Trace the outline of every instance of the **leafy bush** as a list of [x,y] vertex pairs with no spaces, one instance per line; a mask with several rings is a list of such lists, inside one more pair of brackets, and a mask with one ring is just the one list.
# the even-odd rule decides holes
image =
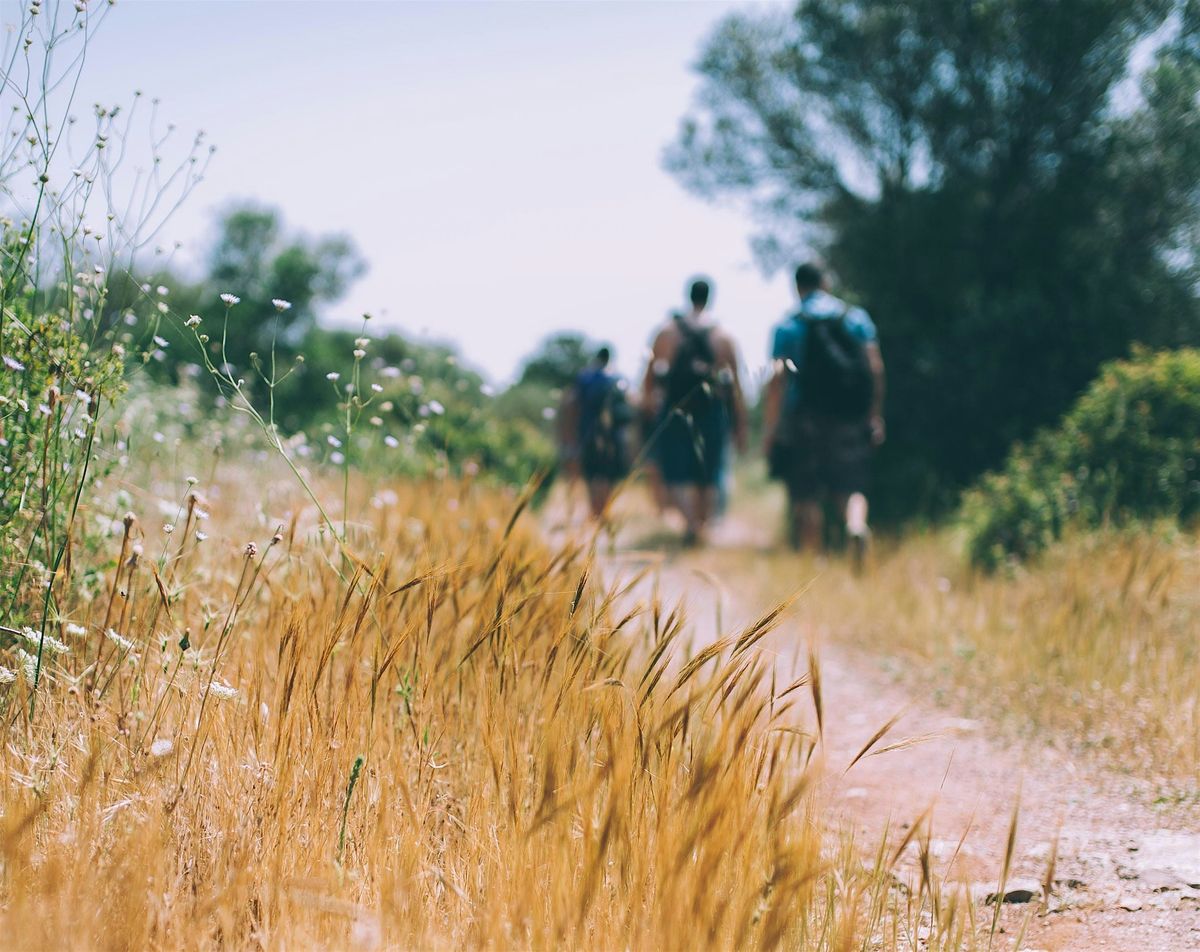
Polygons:
[[1185,522],[1196,517],[1200,507],[1200,349],[1181,349],[1159,352],[1137,350],[1131,359],[1105,364],[1099,376],[1070,409],[1057,428],[1040,432],[1029,444],[1015,447],[1001,472],[986,475],[965,497],[959,518],[966,527],[971,561],[990,569],[1007,560],[1028,558],[1059,538],[1068,527],[1091,528],[1107,523],[1122,525],[1136,520],[1166,518]]

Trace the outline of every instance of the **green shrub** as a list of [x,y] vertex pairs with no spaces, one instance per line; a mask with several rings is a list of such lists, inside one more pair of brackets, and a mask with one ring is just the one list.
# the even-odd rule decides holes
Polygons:
[[1060,537],[1067,527],[1086,528],[1164,518],[1186,522],[1196,517],[1200,506],[1200,349],[1184,349],[1158,352],[1137,350],[1131,359],[1108,363],[1055,429],[1042,431],[1028,444],[1015,447],[1001,472],[986,475],[964,498],[959,517],[967,532],[971,561],[988,569],[1008,560],[1029,558]]

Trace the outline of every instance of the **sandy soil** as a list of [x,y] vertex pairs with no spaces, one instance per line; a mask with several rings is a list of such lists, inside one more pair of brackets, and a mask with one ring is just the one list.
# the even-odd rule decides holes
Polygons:
[[[1038,949],[1169,952],[1200,949],[1200,818],[1196,810],[1168,812],[1151,804],[1151,793],[1136,780],[1082,764],[1043,741],[1005,741],[990,723],[965,720],[933,704],[870,657],[828,641],[818,645],[825,713],[823,796],[836,817],[865,845],[877,844],[887,830],[894,840],[929,807],[930,847],[940,876],[971,890],[981,921],[992,921],[986,896],[996,890],[1015,804],[1019,803],[1016,851],[1007,891],[1026,887],[1036,894],[1031,901],[1004,903],[998,947]],[[759,616],[766,606],[749,603],[746,572],[754,572],[764,559],[793,559],[745,523],[730,520],[713,534],[708,550],[683,552],[673,548],[663,533],[647,547],[646,523],[639,522],[641,548],[618,542],[606,558],[608,570],[618,576],[651,563],[661,595],[687,603],[696,640],[706,640],[735,630]],[[801,608],[763,646],[775,655],[781,678],[807,667],[807,645],[814,634],[805,630]],[[844,769],[878,729],[899,712],[902,716],[878,747],[918,737],[921,742],[859,761],[848,773]],[[1057,860],[1051,893],[1043,902],[1040,893],[1057,837]],[[896,871],[900,882],[916,875],[915,849],[902,859]],[[869,597],[869,578],[864,580],[864,597]]]

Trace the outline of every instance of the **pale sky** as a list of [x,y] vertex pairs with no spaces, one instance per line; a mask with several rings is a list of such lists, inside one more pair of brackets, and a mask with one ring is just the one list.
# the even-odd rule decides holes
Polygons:
[[765,364],[769,327],[790,305],[789,285],[782,274],[766,281],[752,262],[746,239],[754,226],[737,208],[715,208],[685,192],[662,168],[661,157],[697,87],[690,67],[713,24],[738,4],[727,2],[269,2],[265,0],[121,0],[95,38],[84,77],[81,101],[128,102],[134,88],[161,99],[162,116],[187,133],[202,128],[218,149],[205,181],[163,233],[195,254],[210,234],[215,211],[240,198],[279,206],[289,224],[311,234],[341,230],[354,237],[370,271],[325,319],[343,323],[366,311],[405,334],[452,340],[470,363],[502,383],[544,334],[572,327],[615,344],[620,369],[637,374],[651,329],[682,298],[685,279],[700,271],[716,280],[715,313],[735,334],[752,375]]

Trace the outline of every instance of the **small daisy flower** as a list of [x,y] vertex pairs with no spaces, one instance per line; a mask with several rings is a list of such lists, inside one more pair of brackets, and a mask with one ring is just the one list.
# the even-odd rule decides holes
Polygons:
[[23,371],[26,369],[24,365],[10,356],[5,355],[2,357],[4,366],[13,371]]
[[238,296],[228,292],[220,294],[220,299],[227,307],[231,307],[239,303],[241,299]]
[[282,299],[275,298],[270,301],[277,311],[282,313],[292,308],[292,305],[289,301]]
[[334,371],[326,374],[326,379],[332,381],[336,381],[340,379],[340,373]]
[[191,314],[185,322],[185,326],[190,327],[197,327],[201,322],[201,318],[195,314]]

